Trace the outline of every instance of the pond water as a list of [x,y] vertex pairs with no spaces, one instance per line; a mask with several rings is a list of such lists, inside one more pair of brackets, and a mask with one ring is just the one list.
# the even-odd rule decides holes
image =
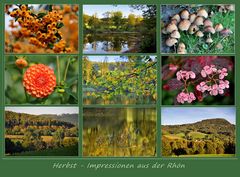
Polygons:
[[139,45],[139,37],[137,33],[103,33],[99,34],[85,34],[84,37],[84,46],[83,53],[86,54],[99,53],[97,54],[114,53],[134,53],[138,51]]
[[156,156],[156,108],[141,109],[143,108],[125,108],[121,109],[117,108],[85,108],[83,112],[83,155],[86,156],[152,156]]

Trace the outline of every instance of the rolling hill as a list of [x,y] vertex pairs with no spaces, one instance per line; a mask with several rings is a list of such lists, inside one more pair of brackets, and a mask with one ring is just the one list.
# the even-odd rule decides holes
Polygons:
[[193,157],[191,156],[201,157],[206,155],[209,156],[219,157],[226,156],[233,157],[233,154],[235,154],[235,143],[236,145],[235,138],[235,126],[226,120],[222,118],[217,118],[213,119],[206,119],[198,122],[186,124],[176,125],[162,125],[162,156],[178,156]]
[[212,134],[216,135],[235,136],[235,125],[232,124],[225,119],[221,118],[217,118],[213,119],[207,119],[197,122],[188,124],[176,125],[162,125],[162,129],[165,135],[166,134],[178,134],[180,133],[189,134],[192,136],[198,136],[199,138],[203,138],[205,134],[206,135],[210,135]]

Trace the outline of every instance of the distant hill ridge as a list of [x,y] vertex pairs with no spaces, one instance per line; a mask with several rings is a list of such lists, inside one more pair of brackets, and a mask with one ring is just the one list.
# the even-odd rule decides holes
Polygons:
[[178,133],[182,132],[183,133],[189,131],[195,131],[204,133],[209,134],[222,134],[234,136],[235,134],[235,125],[230,123],[230,122],[223,118],[215,118],[211,119],[205,119],[198,122],[186,124],[176,125],[162,125],[163,132],[164,131],[165,131],[173,133]]
[[190,125],[205,124],[213,124],[217,125],[219,124],[234,125],[230,123],[230,122],[223,118],[214,118],[212,119],[205,119],[197,122],[185,124],[169,125],[162,125],[165,126],[181,126]]
[[78,123],[78,114],[59,114],[61,115],[53,114],[39,114],[39,115],[24,113],[20,113],[12,111],[5,111],[5,114],[10,114],[8,113],[15,114],[19,114],[17,115],[21,114],[21,116],[29,116],[27,115],[31,116],[32,119],[37,118],[35,119],[39,118],[43,118],[54,119],[60,121],[72,123],[72,124],[77,125]]

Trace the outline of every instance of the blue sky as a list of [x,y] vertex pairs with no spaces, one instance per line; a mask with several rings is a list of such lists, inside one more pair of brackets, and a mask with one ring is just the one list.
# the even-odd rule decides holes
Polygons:
[[57,115],[63,114],[67,114],[67,113],[71,114],[78,113],[78,107],[6,107],[5,110],[21,113],[25,113],[37,115],[44,114],[59,114]]
[[[103,62],[106,58],[107,57],[107,61],[109,62],[124,61],[125,61],[124,58],[120,58],[120,56],[91,56],[87,56],[90,61],[97,62]],[[153,59],[157,56],[149,56]]]
[[162,121],[162,125],[174,125],[179,124],[192,123],[206,119],[217,118],[223,118],[229,121],[230,123],[235,124],[236,122],[236,109],[233,107],[194,107],[196,108],[190,107],[180,107],[171,108],[169,107],[164,107],[166,108],[162,108],[161,117]]
[[129,14],[142,15],[142,11],[134,9],[130,7],[128,6],[130,5],[116,5],[118,6],[110,5],[83,5],[83,12],[86,14],[91,16],[92,15],[96,13],[99,18],[102,18],[103,16],[102,14],[108,11],[121,11],[123,14],[123,16],[128,17]]

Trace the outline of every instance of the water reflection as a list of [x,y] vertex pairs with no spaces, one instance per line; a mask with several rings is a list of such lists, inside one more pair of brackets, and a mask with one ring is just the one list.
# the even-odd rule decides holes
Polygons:
[[112,108],[84,108],[83,137],[83,155],[86,156],[155,156],[156,154],[156,111],[154,108],[146,109],[140,109],[128,108],[124,109]]
[[137,33],[115,33],[107,34],[103,33],[105,34],[85,34],[84,39],[84,53],[132,53],[137,52],[139,47],[138,44],[139,42]]

